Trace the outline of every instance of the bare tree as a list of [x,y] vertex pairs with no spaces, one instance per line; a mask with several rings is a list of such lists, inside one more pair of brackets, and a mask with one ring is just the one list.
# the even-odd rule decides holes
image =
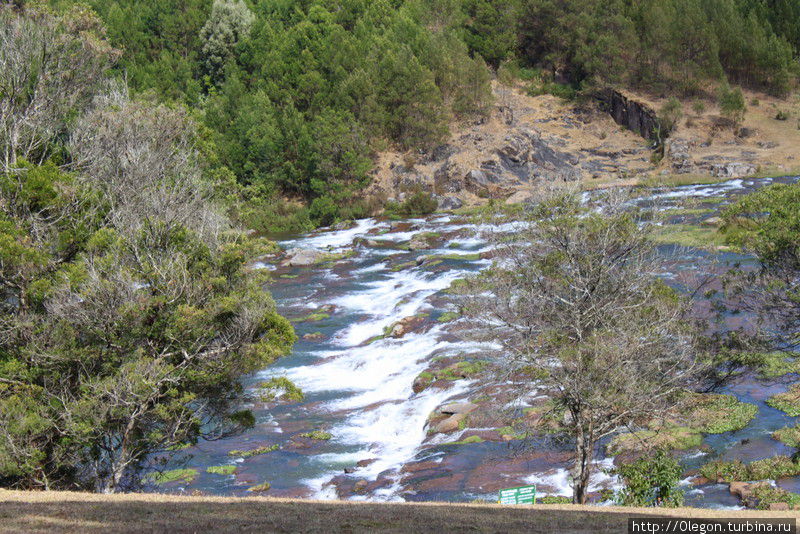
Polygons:
[[676,407],[682,393],[696,384],[704,365],[693,355],[694,330],[684,319],[688,304],[655,276],[656,262],[647,230],[639,227],[635,218],[621,201],[608,200],[601,213],[587,211],[573,195],[560,195],[532,209],[512,236],[505,235],[499,240],[496,260],[492,269],[474,280],[465,308],[483,337],[502,342],[504,348],[501,358],[507,369],[536,368],[544,371],[544,378],[530,382],[531,389],[545,387],[555,406],[564,411],[563,428],[574,441],[573,501],[585,503],[597,442],[623,428],[640,426]]
[[9,6],[0,6],[0,145],[2,152],[2,170],[9,173],[20,156],[39,164],[49,156],[49,144],[56,136],[63,134],[71,118],[78,116],[88,107],[97,88],[105,82],[107,69],[116,60],[118,53],[103,40],[98,19],[85,9],[78,7],[61,19],[46,13],[28,9],[22,14]]

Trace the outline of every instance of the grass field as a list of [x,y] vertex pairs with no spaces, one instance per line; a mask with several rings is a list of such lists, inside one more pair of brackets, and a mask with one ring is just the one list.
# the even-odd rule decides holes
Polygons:
[[732,517],[783,518],[800,516],[797,512],[714,511],[685,508],[670,510],[560,505],[508,506],[484,504],[414,503],[367,503],[278,499],[262,498],[187,497],[152,494],[105,495],[59,492],[17,492],[0,490],[0,533],[37,532],[103,533],[193,533],[197,532],[320,533],[391,532],[436,533],[463,532],[596,533],[627,532],[627,518],[634,517],[728,518]]

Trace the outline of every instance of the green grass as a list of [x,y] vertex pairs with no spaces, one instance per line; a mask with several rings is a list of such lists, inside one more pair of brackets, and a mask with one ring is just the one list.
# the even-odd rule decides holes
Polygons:
[[206,469],[206,472],[212,474],[227,475],[231,475],[236,474],[237,466],[233,465],[220,465],[216,466],[211,466]]
[[800,465],[787,456],[778,455],[746,464],[739,460],[730,461],[714,460],[703,465],[700,469],[700,474],[709,480],[726,482],[745,481],[776,480],[800,475]]
[[794,426],[788,426],[780,429],[773,432],[772,437],[788,446],[795,448],[800,448],[800,426],[796,425]]
[[796,383],[791,386],[787,392],[778,394],[769,398],[766,402],[769,406],[782,411],[791,416],[795,417],[800,416],[800,383]]
[[234,456],[239,457],[246,458],[258,455],[264,454],[275,451],[279,449],[279,445],[275,444],[270,446],[262,446],[254,449],[248,450],[232,450],[228,452],[228,456]]
[[197,469],[191,468],[186,468],[182,469],[177,469],[165,471],[158,473],[154,473],[149,476],[150,480],[154,483],[160,485],[177,482],[191,483],[198,475]]
[[790,373],[800,373],[800,363],[796,358],[788,356],[785,352],[775,351],[775,352],[760,354],[761,363],[758,368],[759,377],[765,379],[771,379],[780,377]]
[[683,450],[696,448],[702,445],[702,433],[684,426],[668,426],[657,430],[646,429],[630,433],[619,434],[610,442],[607,448],[607,453],[612,456],[620,453],[637,451],[649,447],[670,450]]
[[726,246],[725,236],[716,229],[711,227],[681,224],[669,224],[655,227],[651,235],[653,240],[657,243],[666,244],[675,244],[681,246],[697,248],[721,248]]
[[691,404],[688,427],[704,433],[714,434],[743,429],[756,415],[759,409],[756,405],[740,401],[732,395],[712,394],[698,396],[698,401]]

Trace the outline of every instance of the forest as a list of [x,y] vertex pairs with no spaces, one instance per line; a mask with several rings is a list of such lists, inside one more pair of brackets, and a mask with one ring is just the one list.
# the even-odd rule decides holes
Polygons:
[[[517,75],[535,72],[546,81],[545,88],[563,95],[587,94],[604,85],[630,87],[681,97],[707,92],[723,82],[784,95],[796,84],[800,46],[800,2],[796,0],[645,0],[597,2],[590,0],[196,0],[180,1],[88,0],[103,22],[109,43],[122,53],[113,70],[126,78],[133,92],[187,107],[200,125],[208,167],[229,189],[237,220],[260,231],[301,230],[370,214],[381,207],[379,199],[367,200],[353,194],[369,183],[374,153],[389,147],[424,152],[444,139],[452,122],[485,113],[491,104],[490,79],[503,67]],[[54,9],[63,10],[76,3],[72,0],[49,0]]]

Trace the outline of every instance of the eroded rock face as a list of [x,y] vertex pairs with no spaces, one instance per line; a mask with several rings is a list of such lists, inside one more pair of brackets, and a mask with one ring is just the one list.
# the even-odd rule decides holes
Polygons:
[[596,95],[602,107],[609,113],[616,123],[622,125],[646,139],[651,139],[655,137],[659,127],[659,122],[655,111],[643,103],[631,99],[616,90],[610,89]]
[[757,171],[757,166],[748,163],[736,162],[729,163],[712,164],[711,171],[712,176],[723,178],[739,178],[754,175]]

